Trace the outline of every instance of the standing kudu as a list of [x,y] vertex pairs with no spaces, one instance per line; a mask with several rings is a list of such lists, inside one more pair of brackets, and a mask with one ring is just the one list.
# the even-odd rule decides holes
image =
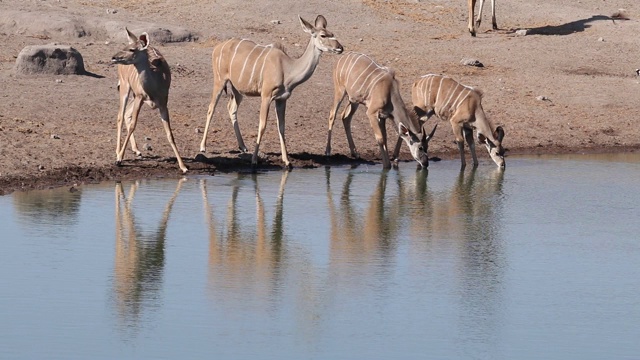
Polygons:
[[462,168],[466,166],[464,154],[464,142],[466,138],[473,160],[475,168],[478,164],[473,136],[474,129],[479,141],[485,143],[490,156],[497,165],[501,168],[505,166],[504,155],[504,149],[502,143],[504,136],[504,131],[500,125],[494,128],[487,118],[481,105],[482,93],[470,87],[463,85],[448,77],[440,75],[428,74],[415,81],[412,88],[412,101],[414,105],[414,110],[421,116],[429,116],[435,113],[439,117],[450,122],[454,133],[459,150]]
[[[125,48],[112,57],[112,63],[117,64],[119,97],[120,101],[117,119],[117,132],[116,165],[121,165],[127,144],[131,140],[131,148],[137,156],[141,155],[133,135],[143,101],[153,109],[159,109],[161,120],[170,144],[176,156],[178,164],[183,173],[188,171],[178,152],[171,129],[168,109],[167,105],[171,78],[169,65],[159,51],[149,45],[149,38],[147,33],[142,33],[139,38],[126,29],[129,43]],[[127,135],[121,147],[122,123],[125,119],[127,130]],[[133,93],[133,99],[128,100]]]
[[[468,30],[474,38],[476,35],[476,30],[480,27],[481,22],[483,7],[485,0],[480,0],[478,13],[474,24],[474,11],[476,0],[468,0],[468,9],[469,13],[468,24]],[[496,20],[495,11],[495,0],[491,0],[492,20],[492,28],[496,31],[498,29]]]
[[204,133],[200,146],[200,151],[205,153],[208,129],[218,101],[227,83],[230,84],[231,92],[228,104],[228,109],[240,149],[246,151],[237,120],[237,110],[243,96],[261,96],[260,117],[256,144],[252,159],[252,166],[257,166],[259,147],[265,130],[270,104],[274,101],[281,145],[282,159],[286,167],[291,167],[286,148],[285,137],[285,116],[286,102],[295,88],[310,78],[319,62],[321,54],[325,52],[341,53],[344,49],[332,33],[326,29],[327,22],[323,15],[318,15],[313,26],[299,16],[303,30],[311,36],[305,51],[299,59],[292,59],[277,45],[258,45],[251,41],[242,39],[230,39],[214,47],[212,54],[213,78],[213,94],[208,110]]
[[367,108],[367,114],[377,142],[379,146],[384,168],[391,168],[387,146],[387,136],[385,124],[386,119],[390,118],[394,121],[401,139],[409,146],[412,156],[423,167],[428,167],[427,144],[434,132],[426,136],[416,116],[412,116],[407,110],[400,94],[399,84],[392,69],[378,65],[370,58],[363,54],[351,52],[344,55],[336,62],[333,73],[334,89],[334,103],[329,116],[329,127],[325,154],[329,156],[331,152],[331,136],[336,114],[343,100],[348,96],[348,103],[341,115],[352,157],[359,158],[351,133],[351,119],[360,104],[364,104]]

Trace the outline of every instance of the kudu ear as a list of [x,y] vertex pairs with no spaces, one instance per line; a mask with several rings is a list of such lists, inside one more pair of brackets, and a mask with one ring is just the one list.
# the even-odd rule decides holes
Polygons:
[[308,22],[298,15],[301,25],[303,29],[306,33],[312,34],[314,31],[314,27]]
[[501,142],[502,142],[503,139],[505,134],[503,128],[500,126],[498,126],[494,132],[494,137]]
[[138,38],[131,32],[125,27],[126,32],[129,43],[130,44],[136,43],[138,40]]
[[[426,138],[425,140],[429,141],[430,140],[431,140],[437,128],[438,124],[439,123],[436,123],[433,128],[432,130]],[[426,136],[426,133],[425,134]]]
[[315,21],[315,27],[317,28],[326,29],[327,23],[327,22],[326,18],[322,15],[318,15]]
[[401,136],[406,136],[409,134],[409,130],[404,124],[400,123],[398,125],[398,131]]
[[144,32],[140,35],[139,40],[141,42],[142,46],[140,49],[141,50],[146,50],[149,45],[149,35],[145,32]]

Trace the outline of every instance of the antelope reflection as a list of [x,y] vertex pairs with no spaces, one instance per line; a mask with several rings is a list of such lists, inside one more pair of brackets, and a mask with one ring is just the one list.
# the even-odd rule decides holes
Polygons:
[[168,223],[173,205],[185,179],[178,180],[176,188],[166,205],[156,229],[149,231],[143,231],[137,223],[133,204],[134,198],[140,186],[140,182],[136,181],[132,184],[126,197],[121,181],[115,184],[115,220],[116,230],[114,281],[114,292],[118,315],[121,321],[126,324],[136,325],[145,306],[155,303],[161,289],[165,259],[165,242]]
[[[235,302],[235,296],[243,297],[248,295],[256,299],[273,299],[273,293],[277,291],[285,271],[281,269],[286,255],[285,237],[283,222],[283,211],[284,191],[289,172],[283,170],[276,199],[271,226],[267,226],[267,215],[272,210],[265,207],[260,188],[257,174],[238,174],[232,185],[231,194],[226,207],[226,215],[223,224],[218,224],[208,195],[206,180],[201,180],[200,185],[204,206],[204,211],[209,230],[209,281],[211,293],[215,296],[224,296],[224,300]],[[240,208],[238,199],[243,195],[243,188],[247,183],[249,179],[253,185],[249,195],[255,197],[255,226],[252,226],[248,217],[253,217]]]
[[[395,256],[398,234],[400,230],[400,204],[395,196],[390,197],[388,186],[390,172],[386,171],[381,172],[375,187],[364,210],[358,209],[361,204],[352,193],[352,187],[369,183],[362,183],[354,182],[354,171],[349,171],[343,183],[338,206],[336,204],[331,187],[331,169],[327,168],[325,173],[326,177],[327,196],[330,226],[330,251],[331,271],[335,275],[353,271],[366,275],[368,271],[366,264],[387,266]],[[349,277],[345,276],[346,281],[353,281]],[[363,266],[353,266],[358,264]]]

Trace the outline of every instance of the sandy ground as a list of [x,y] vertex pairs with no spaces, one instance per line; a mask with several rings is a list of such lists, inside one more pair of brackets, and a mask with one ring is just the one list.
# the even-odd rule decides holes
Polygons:
[[[492,31],[488,6],[477,38],[471,38],[466,29],[466,0],[361,1],[341,0],[220,1],[202,0],[0,0],[0,194],[23,189],[62,186],[112,179],[181,175],[163,132],[157,111],[143,108],[136,133],[140,143],[149,145],[141,160],[127,152],[123,167],[114,166],[117,109],[116,70],[109,58],[126,44],[124,25],[134,30],[157,28],[181,29],[192,35],[190,41],[156,44],[173,69],[169,106],[176,143],[191,173],[198,174],[249,169],[250,155],[238,153],[224,98],[217,107],[205,155],[197,156],[212,86],[211,49],[217,42],[232,37],[248,38],[260,43],[282,42],[291,56],[299,57],[309,39],[298,23],[297,14],[312,22],[319,13],[327,18],[329,28],[346,49],[362,52],[395,69],[407,104],[410,100],[410,86],[421,74],[443,73],[484,91],[483,106],[493,124],[504,126],[507,154],[638,151],[640,144],[636,109],[640,95],[640,84],[634,70],[640,67],[638,56],[640,10],[634,0],[581,0],[498,1],[497,19],[500,30]],[[296,89],[288,102],[286,130],[288,150],[296,168],[351,163],[341,122],[334,131],[332,157],[324,158],[328,114],[332,101],[331,69],[339,55],[324,54],[314,76]],[[70,45],[80,51],[90,76],[20,75],[14,71],[17,55],[24,46],[53,42]],[[354,138],[364,161],[380,162],[377,147],[363,109],[358,111],[352,123]],[[246,144],[252,149],[257,133],[259,98],[245,98],[238,113]],[[272,109],[261,149],[265,155],[263,169],[282,167],[279,142]],[[442,122],[430,146],[430,156],[446,159],[458,158],[450,126]],[[460,64],[464,58],[477,58],[485,67],[471,67]],[[482,166],[493,166],[483,148],[478,148]],[[611,18],[622,9],[628,20]],[[531,35],[516,36],[516,29],[527,29]],[[406,146],[401,157],[410,160]],[[399,166],[415,166],[409,161]]]

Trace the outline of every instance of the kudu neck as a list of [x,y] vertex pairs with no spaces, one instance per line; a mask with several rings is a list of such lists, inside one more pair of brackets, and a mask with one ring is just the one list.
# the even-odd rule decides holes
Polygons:
[[308,80],[315,70],[319,62],[322,51],[315,46],[314,37],[311,37],[306,48],[304,53],[299,58],[295,59],[291,62],[291,66],[285,79],[285,83],[290,89],[295,87],[305,81]]

